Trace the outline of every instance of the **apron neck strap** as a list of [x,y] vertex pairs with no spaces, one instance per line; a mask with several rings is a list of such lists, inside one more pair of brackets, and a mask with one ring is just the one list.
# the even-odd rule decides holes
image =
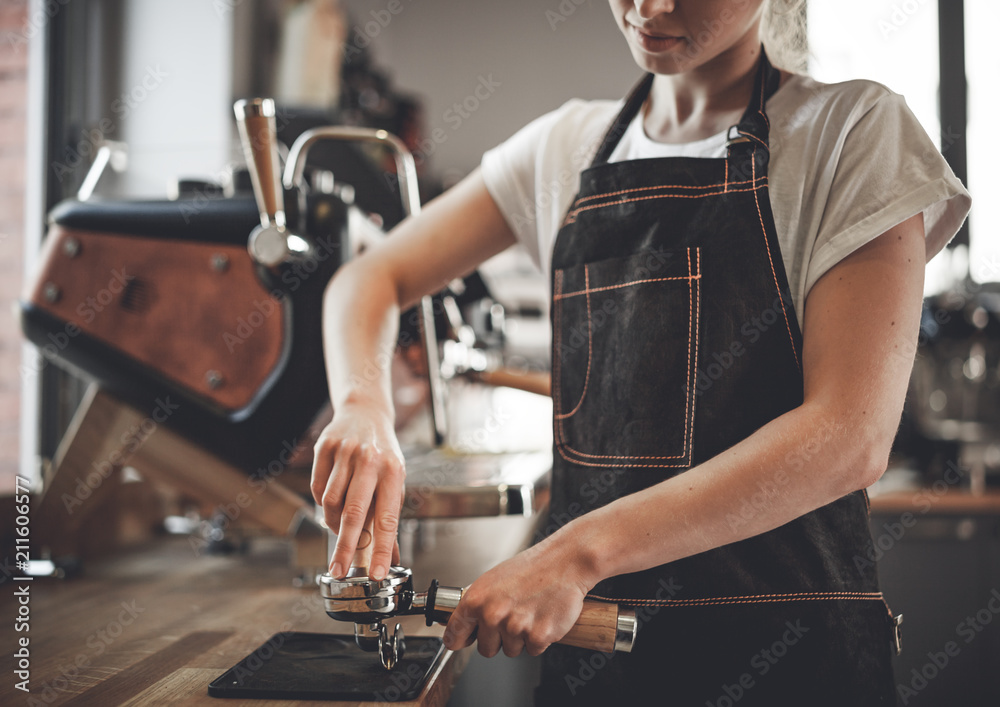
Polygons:
[[[755,142],[767,147],[769,134],[769,124],[765,111],[766,102],[780,85],[780,72],[772,66],[761,45],[761,53],[750,101],[739,123],[730,129],[730,150],[734,142]],[[590,166],[595,166],[607,162],[632,120],[637,116],[651,89],[655,74],[646,73],[627,96],[621,110],[604,136]],[[737,132],[743,139],[732,135]]]

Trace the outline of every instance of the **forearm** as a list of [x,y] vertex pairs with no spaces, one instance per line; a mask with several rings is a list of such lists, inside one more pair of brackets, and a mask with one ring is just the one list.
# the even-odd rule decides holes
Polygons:
[[335,410],[338,403],[359,398],[373,400],[386,409],[391,409],[390,363],[397,337],[400,311],[417,303],[423,295],[439,291],[453,279],[469,272],[479,263],[513,244],[515,239],[486,189],[477,170],[459,184],[427,205],[419,216],[407,218],[385,239],[342,268],[327,289],[324,301],[324,346],[331,397]]
[[343,267],[327,288],[324,298],[323,317],[323,342],[331,400],[335,411],[346,402],[364,399],[392,415],[392,400],[390,370],[397,337],[400,308],[395,288],[386,274],[377,266],[362,258]]
[[578,563],[584,582],[591,586],[602,578],[649,568],[764,533],[874,482],[884,471],[903,407],[917,337],[921,303],[924,247],[922,217],[918,215],[898,225],[843,260],[814,285],[805,304],[802,365],[805,403],[771,421],[741,442],[696,467],[641,492],[628,496],[573,521],[550,539],[567,544],[567,561]]
[[867,478],[874,478],[884,466],[884,444],[858,436],[860,431],[847,421],[816,406],[802,406],[770,422],[739,444],[698,466],[643,491],[627,496],[574,520],[552,537],[553,541],[571,543],[590,585],[607,577],[646,569],[767,532],[861,487]]

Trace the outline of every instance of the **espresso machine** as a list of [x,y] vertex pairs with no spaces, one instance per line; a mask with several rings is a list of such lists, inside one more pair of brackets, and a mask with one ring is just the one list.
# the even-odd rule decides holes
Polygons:
[[[297,634],[282,636],[282,651],[255,670],[250,670],[256,651],[210,684],[209,693],[216,696],[327,698],[338,694],[357,698],[357,692],[347,689],[361,679],[365,685],[384,684],[394,670],[426,676],[440,658],[443,648],[439,638],[418,637],[409,641],[418,648],[408,651],[401,624],[396,623],[391,636],[384,622],[406,615],[422,615],[427,625],[446,623],[462,598],[464,588],[443,586],[433,579],[427,591],[415,590],[411,569],[394,565],[385,578],[376,581],[368,576],[371,535],[370,528],[364,532],[347,577],[336,578],[326,573],[316,578],[328,617],[354,625],[353,642],[337,635]],[[286,260],[294,237],[273,220],[263,218],[271,199],[274,169],[273,130],[267,125],[267,101],[237,103],[236,112],[262,215],[262,222],[250,237],[250,249],[269,254],[266,260]],[[630,652],[638,630],[634,610],[611,603],[587,601],[575,626],[560,643],[607,652]],[[412,158],[396,139],[384,133],[348,128],[324,128],[304,134],[291,149],[286,169],[286,183],[293,183],[301,173],[302,151],[318,139],[336,139],[388,141],[397,152],[399,184],[406,214],[419,212]],[[440,371],[429,300],[423,299],[423,322],[436,442],[443,438],[444,429]],[[307,675],[301,671],[302,655],[308,655],[316,669]],[[424,683],[414,679],[410,695]],[[366,663],[361,655],[375,653]],[[384,697],[377,689],[373,696]]]

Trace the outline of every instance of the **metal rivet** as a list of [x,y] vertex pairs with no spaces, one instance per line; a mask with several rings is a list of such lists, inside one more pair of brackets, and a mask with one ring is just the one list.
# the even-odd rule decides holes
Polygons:
[[223,384],[223,375],[218,371],[214,370],[210,370],[206,373],[205,378],[206,382],[211,389],[218,389]]
[[229,257],[224,254],[213,254],[211,261],[211,265],[214,270],[218,272],[222,272],[228,269],[229,263]]
[[61,290],[55,283],[49,282],[43,286],[43,295],[45,300],[50,303],[54,303],[58,301],[61,295]]
[[71,258],[77,257],[81,249],[81,244],[76,238],[67,238],[63,243],[62,247],[64,254]]

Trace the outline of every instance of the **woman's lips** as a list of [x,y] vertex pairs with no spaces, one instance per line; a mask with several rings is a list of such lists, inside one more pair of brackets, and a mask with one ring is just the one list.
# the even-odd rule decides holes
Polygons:
[[671,50],[680,46],[685,40],[681,37],[647,33],[634,25],[630,25],[633,32],[640,47],[645,51],[651,53],[657,53]]

